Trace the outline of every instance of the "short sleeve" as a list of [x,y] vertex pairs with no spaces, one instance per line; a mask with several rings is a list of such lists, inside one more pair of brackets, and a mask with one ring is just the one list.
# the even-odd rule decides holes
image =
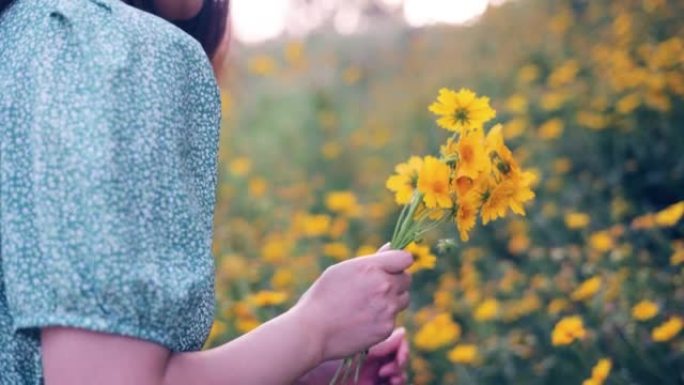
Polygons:
[[169,24],[141,12],[113,1],[100,1],[85,7],[58,9],[46,19],[44,35],[31,40],[36,43],[19,100],[15,100],[15,124],[3,138],[0,195],[2,199],[2,260],[7,299],[15,330],[55,325],[68,326],[129,336],[156,342],[176,351],[199,349],[208,334],[214,311],[214,268],[211,246],[220,106],[217,88],[211,68],[199,44]]

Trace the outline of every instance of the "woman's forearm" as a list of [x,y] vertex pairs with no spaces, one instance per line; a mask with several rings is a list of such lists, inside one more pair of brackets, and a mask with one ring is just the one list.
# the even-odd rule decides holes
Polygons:
[[306,320],[300,317],[295,308],[269,321],[252,331],[234,340],[213,349],[198,352],[176,353],[170,357],[165,373],[163,385],[185,385],[189,384],[206,385],[231,385],[235,384],[264,385],[291,384],[320,363],[323,359],[323,351],[321,339],[316,332],[307,327]]
[[403,272],[412,262],[411,254],[401,251],[386,251],[375,255],[352,259],[329,267],[289,311],[254,330],[217,348],[196,352],[171,353],[165,346],[143,339],[68,327],[42,327],[41,346],[45,381],[46,385],[220,385],[290,385],[306,373],[310,380],[331,372],[325,367],[314,373],[309,372],[324,361],[349,355],[374,345],[391,335],[397,313],[408,306],[408,291],[410,277]]

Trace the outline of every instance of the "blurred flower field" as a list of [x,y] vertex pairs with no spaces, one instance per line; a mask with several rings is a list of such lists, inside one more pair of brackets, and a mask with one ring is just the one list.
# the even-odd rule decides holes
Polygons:
[[399,322],[408,328],[412,343],[411,380],[413,384],[684,384],[684,221],[684,3],[676,0],[517,0],[489,10],[479,22],[471,26],[411,30],[384,24],[369,35],[340,37],[323,33],[303,41],[277,42],[234,50],[224,82],[223,105],[224,112],[214,242],[217,265],[217,315],[208,346],[232,339],[287,309],[326,266],[341,260],[371,253],[390,239],[399,212],[394,194],[385,187],[397,164],[406,160],[408,154],[430,155],[448,136],[427,108],[441,89],[466,87],[490,98],[506,141],[525,168],[533,170],[535,199],[526,206],[527,217],[511,216],[473,231],[467,243],[460,240],[453,221],[426,235],[425,243],[410,246],[416,257],[411,306]]

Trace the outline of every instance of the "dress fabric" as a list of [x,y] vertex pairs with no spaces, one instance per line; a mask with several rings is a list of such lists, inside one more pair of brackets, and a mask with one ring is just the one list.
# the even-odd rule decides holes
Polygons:
[[207,339],[214,313],[214,263],[211,246],[217,167],[217,153],[220,119],[220,96],[211,66],[199,43],[173,24],[115,0],[17,0],[0,15],[0,385],[42,385],[39,327],[66,326],[133,337],[157,343],[173,351],[199,350]]

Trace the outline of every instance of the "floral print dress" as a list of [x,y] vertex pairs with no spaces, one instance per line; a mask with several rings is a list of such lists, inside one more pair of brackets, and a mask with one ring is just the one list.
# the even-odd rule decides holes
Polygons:
[[219,93],[210,64],[199,43],[171,23],[115,0],[16,0],[0,16],[0,385],[42,384],[39,329],[45,326],[65,326],[134,337],[163,345],[173,351],[199,350],[207,337],[214,314],[214,265],[211,247],[220,111]]

